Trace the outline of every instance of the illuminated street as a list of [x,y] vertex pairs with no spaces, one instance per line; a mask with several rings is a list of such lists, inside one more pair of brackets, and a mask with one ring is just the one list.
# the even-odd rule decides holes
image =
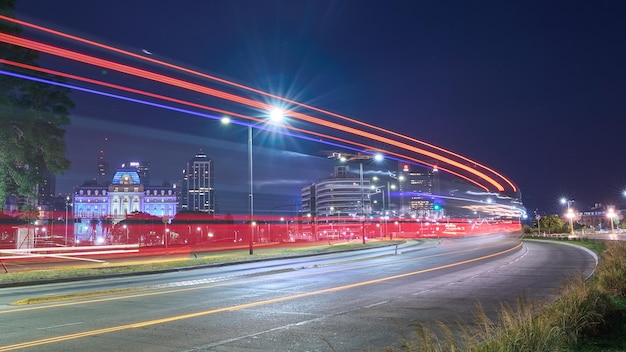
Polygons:
[[411,322],[431,322],[442,320],[471,319],[477,299],[490,310],[501,300],[513,300],[522,294],[529,299],[547,297],[564,280],[578,271],[589,276],[595,265],[595,259],[586,252],[571,246],[530,242],[519,248],[515,240],[506,240],[501,236],[489,236],[478,239],[444,240],[441,246],[375,256],[365,260],[339,254],[317,259],[267,262],[252,269],[250,265],[152,276],[135,279],[112,279],[80,283],[48,285],[44,287],[4,289],[3,296],[15,301],[28,297],[53,296],[59,292],[82,294],[107,288],[141,288],[137,290],[93,297],[73,298],[41,304],[1,307],[3,342],[0,352],[21,346],[33,351],[85,349],[94,350],[176,351],[187,350],[223,351],[244,350],[272,350],[278,340],[285,351],[350,351],[384,347],[398,342],[400,332]]

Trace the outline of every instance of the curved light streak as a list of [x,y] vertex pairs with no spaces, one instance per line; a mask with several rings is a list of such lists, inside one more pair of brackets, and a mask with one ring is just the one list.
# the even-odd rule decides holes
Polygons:
[[331,116],[398,137],[426,146],[464,160],[482,168],[496,175],[510,185],[513,191],[517,191],[517,187],[507,178],[496,171],[484,165],[464,156],[441,147],[386,129],[354,119],[322,109],[263,91],[228,80],[177,65],[134,53],[114,47],[55,30],[28,22],[19,20],[2,15],[0,15],[1,19],[41,31],[58,36],[111,51],[138,59],[156,64],[183,72],[184,72],[249,91],[275,99],[316,111]]
[[[0,59],[0,63],[37,71],[49,74],[121,90],[198,108],[238,117],[255,122],[265,122],[265,120],[182,100],[123,86],[57,71],[11,61],[4,59]],[[217,120],[222,118],[219,116],[215,116],[147,101],[104,92],[68,84],[48,80],[6,71],[0,71],[0,74],[11,76],[63,87],[94,94],[174,111]],[[284,126],[285,128],[299,132],[333,140],[359,147],[365,149],[374,150],[375,147],[337,137],[328,135],[299,128],[292,126]],[[355,150],[359,149],[342,144],[334,143],[322,140],[318,138],[303,136],[305,135],[274,131],[282,134],[333,146],[343,148]],[[378,149],[376,150],[386,154],[395,156],[400,160],[413,162],[432,167],[436,166],[428,162],[405,155],[393,152]],[[472,179],[456,172],[440,166],[441,170],[449,173],[465,180],[487,191],[488,188]],[[233,123],[248,126],[249,124],[234,121]],[[264,130],[268,129],[262,126],[252,126]],[[274,124],[268,121],[267,124]]]
[[[264,110],[271,110],[272,107],[268,104],[188,82],[141,69],[113,62],[34,41],[0,33],[0,41],[11,44],[82,62],[143,78],[206,94]],[[500,192],[504,191],[504,187],[494,179],[479,171],[444,156],[385,137],[361,130],[296,112],[286,110],[285,114],[312,123],[359,136],[369,138],[432,158],[466,171],[484,180],[496,188]]]

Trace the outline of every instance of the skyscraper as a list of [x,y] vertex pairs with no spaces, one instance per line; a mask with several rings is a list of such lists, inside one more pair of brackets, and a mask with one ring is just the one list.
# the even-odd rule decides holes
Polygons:
[[213,160],[207,157],[205,153],[200,150],[187,164],[185,170],[183,170],[183,179],[181,183],[181,197],[179,205],[181,211],[194,211],[211,213],[215,213],[214,167]]
[[122,168],[132,168],[136,170],[141,180],[141,183],[145,185],[151,185],[150,178],[150,161],[130,161],[122,164]]
[[415,165],[411,165],[403,163],[399,163],[399,174],[403,175],[407,182],[400,183],[401,201],[400,211],[407,214],[417,213],[420,217],[432,210],[434,205],[433,197],[439,196],[439,192],[438,172],[436,167],[431,169]]
[[42,178],[42,183],[38,184],[38,205],[47,207],[52,210],[55,196],[56,176],[45,168],[43,169],[39,169],[38,172]]
[[109,182],[109,163],[105,160],[104,151],[105,150],[101,149],[99,154],[98,163],[98,171],[97,178],[96,180],[98,184],[103,184]]

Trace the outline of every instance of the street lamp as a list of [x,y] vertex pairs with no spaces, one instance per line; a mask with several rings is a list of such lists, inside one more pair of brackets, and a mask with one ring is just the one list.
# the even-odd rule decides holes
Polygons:
[[69,213],[68,209],[70,204],[70,197],[68,196],[66,196],[65,213],[65,245],[67,248],[68,244],[68,221]]
[[[253,163],[252,148],[253,144],[252,133],[252,124],[247,124],[248,137],[247,140],[248,162],[249,191],[248,198],[248,211],[250,230],[249,250],[249,254],[253,255],[254,229],[253,219],[254,213],[253,183]],[[278,108],[274,108],[270,112],[270,121],[279,122],[284,118],[284,111]],[[230,118],[225,116],[220,120],[224,124],[228,124],[231,122]]]
[[559,202],[563,205],[567,205],[567,211],[566,215],[569,219],[570,227],[570,234],[574,236],[573,223],[574,213],[571,207],[570,207],[573,202],[574,204],[574,199],[561,198]]
[[608,209],[607,216],[608,217],[611,224],[611,234],[613,235],[615,234],[614,227],[614,218],[617,214],[615,212],[614,207],[613,209],[612,207]]
[[334,227],[332,219],[332,215],[335,208],[332,205],[330,208],[330,214],[329,212],[330,218],[331,232],[331,236],[334,236]]
[[374,159],[375,161],[379,161],[383,160],[383,155],[379,153],[371,154],[362,153],[352,154],[345,154],[334,152],[328,157],[338,159],[342,162],[346,162],[355,160],[359,161],[360,199],[361,197],[361,217],[362,239],[363,244],[365,244],[365,229],[363,220],[365,215],[364,193],[363,170],[363,160],[367,160]]
[[569,218],[570,230],[570,234],[573,235],[574,235],[573,224],[574,213],[572,209],[570,207],[567,212],[567,217]]

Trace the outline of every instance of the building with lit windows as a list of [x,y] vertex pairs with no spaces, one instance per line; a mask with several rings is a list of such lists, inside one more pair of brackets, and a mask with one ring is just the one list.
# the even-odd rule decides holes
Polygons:
[[433,196],[439,195],[440,191],[439,189],[440,185],[438,172],[436,168],[428,168],[416,165],[411,165],[404,163],[400,163],[398,173],[403,179],[399,184],[400,197],[399,198],[400,205],[398,211],[402,214],[410,214],[419,217],[427,216],[434,208],[435,203]]
[[354,217],[371,213],[370,191],[370,179],[364,179],[361,188],[360,177],[353,177],[349,175],[349,166],[335,166],[333,176],[313,184],[308,185],[302,188],[301,192],[302,202],[302,214],[312,214],[312,216],[350,216]]
[[132,168],[136,169],[140,179],[141,183],[145,185],[151,184],[150,179],[150,161],[130,161],[122,164],[122,168]]
[[128,214],[140,212],[167,219],[175,217],[177,200],[174,187],[168,185],[158,186],[144,185],[141,180],[136,167],[118,169],[110,183],[105,185],[92,181],[74,189],[73,199],[74,229],[76,239],[94,241],[98,238],[107,238],[110,225],[125,219]]
[[210,213],[215,213],[214,165],[213,159],[208,158],[206,154],[200,151],[187,163],[186,167],[183,171],[183,178],[180,184],[180,196],[179,211],[185,211],[203,212]]

